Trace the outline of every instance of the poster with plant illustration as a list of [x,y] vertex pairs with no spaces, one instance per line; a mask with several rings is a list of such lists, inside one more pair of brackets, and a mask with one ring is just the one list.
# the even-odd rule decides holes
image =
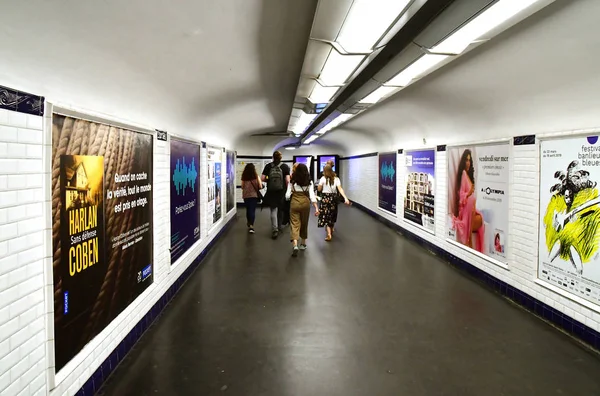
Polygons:
[[538,278],[544,281],[597,304],[600,300],[600,201],[597,183],[600,179],[600,144],[597,136],[588,136],[542,141],[540,149],[540,205]]

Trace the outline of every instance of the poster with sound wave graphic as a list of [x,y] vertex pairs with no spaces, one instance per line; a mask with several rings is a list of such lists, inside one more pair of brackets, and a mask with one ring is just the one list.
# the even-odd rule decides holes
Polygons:
[[170,145],[171,154],[170,163],[171,176],[170,185],[170,191],[171,203],[170,207],[171,217],[171,264],[175,263],[180,257],[200,239],[200,208],[199,201],[200,180],[199,176],[200,168],[200,145],[172,138]]
[[378,207],[383,210],[395,215],[396,214],[397,182],[396,174],[397,166],[397,155],[395,151],[390,153],[379,153],[379,186]]

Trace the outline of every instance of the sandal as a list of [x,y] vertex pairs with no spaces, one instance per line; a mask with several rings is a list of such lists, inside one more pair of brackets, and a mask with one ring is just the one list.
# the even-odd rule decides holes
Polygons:
[[329,242],[330,241],[332,240],[332,236],[331,235],[327,235],[325,239],[325,241]]

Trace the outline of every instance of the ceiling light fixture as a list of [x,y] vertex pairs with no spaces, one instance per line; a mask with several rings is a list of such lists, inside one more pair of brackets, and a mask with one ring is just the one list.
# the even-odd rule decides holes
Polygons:
[[500,0],[486,10],[464,25],[443,41],[431,49],[431,53],[460,54],[471,44],[488,32],[539,0]]
[[359,103],[372,104],[376,103],[383,98],[389,96],[393,92],[400,88],[395,86],[380,86],[380,87],[361,100],[360,99]]
[[303,111],[302,111],[295,125],[293,126],[292,131],[296,134],[302,134],[304,131],[308,126],[314,120],[317,115],[318,114],[308,114]]
[[405,9],[412,0],[354,0],[336,40],[346,51],[353,53],[362,53],[371,51],[375,45],[396,19]]
[[293,146],[287,146],[283,148],[285,148],[285,150],[294,150],[297,148]]
[[448,57],[448,55],[430,54],[425,54],[416,61],[385,83],[385,85],[391,86],[404,87],[410,84],[415,79],[421,76]]
[[343,85],[361,63],[366,56],[360,55],[342,55],[334,48],[332,48],[319,77],[320,81],[327,85]]
[[312,91],[308,99],[313,103],[328,103],[335,94],[336,94],[340,87],[334,86],[332,87],[328,86],[324,86],[316,82]]
[[311,143],[319,137],[318,135],[314,135],[310,137],[305,141],[304,145],[305,144],[309,144]]

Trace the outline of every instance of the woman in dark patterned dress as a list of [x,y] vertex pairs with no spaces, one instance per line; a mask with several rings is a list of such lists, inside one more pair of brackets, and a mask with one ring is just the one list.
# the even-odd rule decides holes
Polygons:
[[325,240],[327,241],[331,241],[335,223],[337,220],[338,192],[344,198],[346,206],[350,204],[350,203],[341,185],[340,179],[336,175],[331,166],[327,165],[324,169],[323,174],[318,185],[318,191],[322,193],[321,205],[318,223],[318,227],[321,228],[325,227],[327,232]]

